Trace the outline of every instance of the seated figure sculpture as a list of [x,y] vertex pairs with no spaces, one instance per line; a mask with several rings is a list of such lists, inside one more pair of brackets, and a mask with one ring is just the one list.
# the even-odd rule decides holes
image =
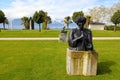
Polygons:
[[61,31],[61,33],[67,33],[66,28],[65,30],[65,26],[64,25]]
[[69,34],[68,36],[68,40],[69,48],[70,50],[85,51],[93,50],[92,38],[92,34],[91,30],[84,28],[84,24],[86,23],[86,18],[82,16],[81,17],[77,17],[75,22],[78,26],[78,28],[72,29]]
[[61,31],[60,30],[59,41],[64,42],[68,41],[67,40],[67,31],[65,27],[64,25]]

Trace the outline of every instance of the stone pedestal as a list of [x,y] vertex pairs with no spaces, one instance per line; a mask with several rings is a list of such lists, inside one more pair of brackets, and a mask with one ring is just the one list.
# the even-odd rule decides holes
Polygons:
[[95,76],[97,73],[97,66],[98,54],[94,51],[75,51],[67,49],[66,62],[66,64],[67,74],[72,75],[78,75],[91,76]]
[[60,33],[59,38],[60,41],[62,42],[66,42],[67,40],[67,33]]

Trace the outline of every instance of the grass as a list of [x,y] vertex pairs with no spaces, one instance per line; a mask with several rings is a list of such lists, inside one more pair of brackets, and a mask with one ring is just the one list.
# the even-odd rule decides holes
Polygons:
[[44,30],[40,32],[37,30],[2,30],[0,33],[0,37],[58,37],[60,31],[56,30]]
[[119,75],[120,69],[120,53],[119,55],[120,49],[120,41],[118,40],[119,41],[113,40],[115,41],[94,41],[94,46],[95,50],[99,53],[98,66],[98,71],[97,76],[90,77],[78,76],[70,76],[66,74],[66,48],[68,47],[67,43],[63,43],[56,41],[0,41],[0,80],[120,80],[120,73]]
[[[37,30],[30,30],[32,31],[28,30],[2,30],[0,33],[0,37],[58,37],[60,33],[60,30],[44,30],[41,32],[40,32]],[[96,30],[98,31],[94,30],[96,31],[92,31],[93,37],[120,37],[120,31],[112,32],[114,31],[109,31],[103,30],[105,31],[100,31]],[[69,34],[69,31],[68,32]]]
[[108,30],[96,30],[92,31],[93,38],[94,37],[120,37],[120,31],[116,31],[116,32]]

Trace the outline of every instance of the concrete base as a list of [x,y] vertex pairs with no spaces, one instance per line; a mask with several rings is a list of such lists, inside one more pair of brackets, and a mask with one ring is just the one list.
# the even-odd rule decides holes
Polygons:
[[98,54],[94,51],[75,51],[67,49],[66,62],[66,64],[67,74],[72,75],[78,75],[91,76],[95,76],[97,73],[97,66]]
[[59,37],[59,41],[64,42],[68,41],[67,40],[67,33],[60,33]]

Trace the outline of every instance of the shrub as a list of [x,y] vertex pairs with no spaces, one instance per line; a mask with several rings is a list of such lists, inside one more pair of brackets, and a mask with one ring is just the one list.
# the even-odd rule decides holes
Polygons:
[[[105,26],[105,30],[114,30],[114,25],[109,25],[111,26]],[[116,26],[116,30],[120,30],[120,26]]]

